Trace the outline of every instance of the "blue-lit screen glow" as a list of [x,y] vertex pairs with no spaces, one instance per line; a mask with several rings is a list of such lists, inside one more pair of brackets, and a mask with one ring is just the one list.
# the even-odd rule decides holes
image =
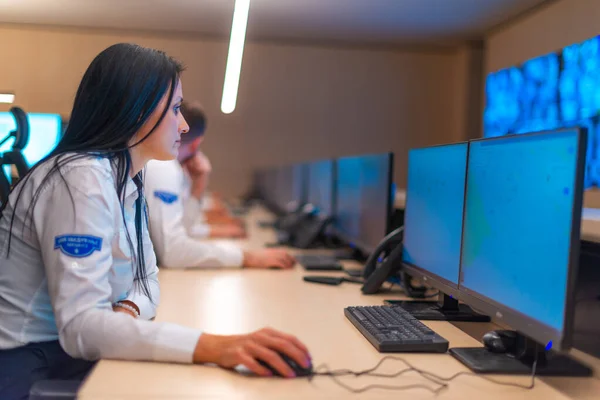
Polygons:
[[285,211],[292,203],[298,206],[305,202],[306,182],[306,164],[297,164],[280,167],[276,169],[274,201],[277,207]]
[[598,36],[581,43],[566,47],[562,51],[533,59],[521,65],[489,74],[486,80],[486,107],[484,115],[484,136],[490,137],[575,126],[582,126],[588,128],[588,143],[584,187],[600,186],[600,139],[599,135],[600,121],[600,40]]
[[462,256],[461,287],[504,305],[559,331],[563,329],[573,216],[579,136],[576,129],[562,132],[510,137],[472,142],[469,153]]
[[[61,135],[61,119],[59,115],[55,114],[46,114],[30,113],[27,115],[30,131],[29,136],[29,140],[23,151],[23,154],[30,167],[34,165],[53,150],[59,142]],[[16,130],[16,123],[12,115],[8,112],[0,112],[0,139],[4,138],[12,131]],[[5,152],[11,150],[14,139],[9,140],[0,147],[0,152]]]
[[404,222],[404,238],[403,261],[416,266],[457,285],[459,277],[462,228],[468,145],[466,143],[409,150],[407,195]]
[[333,196],[334,174],[334,160],[326,160],[311,163],[308,167],[308,197],[307,201],[314,206],[315,206],[319,214],[325,216],[333,216]]
[[373,251],[381,239],[386,235],[389,216],[389,207],[391,184],[391,168],[392,158],[391,154],[383,154],[340,158],[337,162],[337,170],[336,191],[337,195],[336,218],[333,225],[335,229],[354,245],[359,247],[366,252]]

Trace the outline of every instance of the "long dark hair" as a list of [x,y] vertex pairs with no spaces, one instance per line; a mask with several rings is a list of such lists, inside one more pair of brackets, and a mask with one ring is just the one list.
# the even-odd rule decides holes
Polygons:
[[[181,73],[184,68],[179,62],[160,51],[139,46],[134,44],[120,43],[111,46],[100,53],[92,62],[83,76],[75,98],[70,120],[64,135],[55,149],[31,169],[14,187],[13,192],[19,188],[10,223],[7,258],[9,253],[16,207],[21,197],[22,189],[34,170],[46,162],[52,163],[40,186],[35,191],[27,213],[31,216],[44,184],[52,174],[58,173],[68,189],[68,185],[60,169],[68,163],[93,155],[109,159],[116,168],[116,191],[120,199],[122,216],[125,222],[125,187],[129,179],[131,164],[130,148],[138,145],[147,139],[161,122],[169,108]],[[137,235],[137,258],[128,229],[125,230],[135,267],[135,280],[140,282],[144,294],[151,298],[151,294],[148,286],[142,237],[142,226],[148,219],[140,217],[146,210],[142,187],[143,177],[141,171],[133,179],[138,189],[135,224]],[[149,133],[135,143],[130,143],[156,109],[165,95],[168,95],[168,102],[159,119]],[[8,201],[0,209],[0,219],[4,211]]]

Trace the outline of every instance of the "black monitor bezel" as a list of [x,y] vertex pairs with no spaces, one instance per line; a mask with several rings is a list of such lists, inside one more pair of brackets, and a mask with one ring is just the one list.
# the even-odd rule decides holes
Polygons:
[[[456,294],[460,300],[500,321],[545,346],[552,340],[552,349],[562,351],[570,349],[572,345],[576,284],[579,260],[580,231],[586,157],[587,133],[586,129],[577,127],[562,129],[541,131],[515,135],[476,139],[470,141],[470,143],[514,139],[515,137],[548,135],[563,132],[577,131],[577,163],[574,180],[575,185],[570,238],[569,262],[566,286],[563,329],[562,333],[543,323],[489,298],[471,289],[465,288],[462,284],[462,249],[461,253],[461,274],[459,278],[459,288]],[[464,243],[465,228],[464,230],[468,188],[468,178],[465,187],[465,209],[463,213],[463,232],[460,243]]]
[[[422,281],[428,285],[433,287],[446,294],[455,297],[459,297],[459,285],[452,282],[436,274],[417,265],[402,260],[402,265],[406,272],[413,277]],[[465,175],[464,180],[465,184],[463,188],[463,203],[461,229],[461,248],[459,254],[459,262],[457,282],[460,282],[462,251],[462,238],[464,223],[464,215],[466,203],[466,180],[468,175],[470,142],[467,141],[423,147],[411,149],[409,151],[444,147],[459,146],[466,145]],[[407,177],[407,188],[405,209],[408,210],[409,204],[409,197],[408,188],[410,183]],[[405,226],[404,236],[406,239],[406,224]],[[407,172],[409,167],[407,165]]]
[[[339,161],[345,159],[388,155],[388,181],[386,186],[387,190],[386,203],[386,214],[385,231],[382,236],[382,238],[389,233],[390,229],[391,216],[393,204],[391,190],[393,181],[394,165],[394,153],[390,151],[391,152],[375,153],[371,153],[362,155],[343,157],[336,159],[335,166],[336,176],[334,188],[336,193],[335,214],[336,218],[339,209],[338,205],[339,193],[337,189],[339,172]],[[340,240],[366,256],[370,255],[376,249],[377,245],[371,246],[366,244],[344,232],[334,223],[332,226],[332,231]]]
[[276,184],[276,175],[278,172],[278,167],[268,167],[259,170],[258,173],[259,175],[263,175],[262,180],[259,178],[259,191],[261,198],[263,202],[269,210],[278,216],[283,214],[283,210],[278,207],[275,190],[277,185]]

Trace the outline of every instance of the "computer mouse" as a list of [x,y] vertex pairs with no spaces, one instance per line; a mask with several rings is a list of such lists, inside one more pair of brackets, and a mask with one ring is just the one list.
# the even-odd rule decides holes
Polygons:
[[[293,370],[297,377],[303,377],[312,375],[313,371],[312,364],[307,369],[297,363],[290,357],[283,353],[277,353],[289,367]],[[259,364],[270,370],[273,374],[273,376],[282,376],[278,371],[263,360],[258,360]]]
[[516,332],[507,330],[494,330],[486,333],[483,337],[483,343],[486,348],[490,351],[494,353],[506,353],[511,351],[514,349],[516,341]]

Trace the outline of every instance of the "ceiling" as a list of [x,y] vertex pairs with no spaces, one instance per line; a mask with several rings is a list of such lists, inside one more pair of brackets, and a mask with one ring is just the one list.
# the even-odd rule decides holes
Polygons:
[[[351,44],[375,43],[380,44],[448,44],[479,37],[488,30],[548,0],[251,0],[248,30],[248,39],[255,40],[339,42]],[[17,23],[116,29],[125,29],[206,35],[226,38],[230,31],[234,0],[0,0],[0,23]]]

